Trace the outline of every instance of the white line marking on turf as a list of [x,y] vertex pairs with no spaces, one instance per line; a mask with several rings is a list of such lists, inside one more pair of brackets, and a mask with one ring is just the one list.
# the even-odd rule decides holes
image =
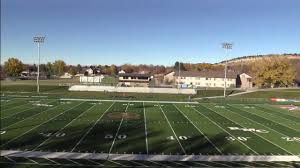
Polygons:
[[[220,128],[229,135],[233,137],[242,144],[253,152],[258,155],[258,153],[247,145],[241,141],[237,138],[222,127],[218,124],[212,120],[208,117],[203,114],[195,108],[193,106],[193,109],[201,115],[203,116],[213,123]],[[210,110],[213,110],[205,106],[202,106]]]
[[215,145],[215,144],[211,142],[209,138],[204,134],[203,133],[193,122],[194,121],[192,121],[177,107],[174,103],[173,105],[186,119],[200,132],[210,144],[214,146],[220,154],[222,154],[221,150],[216,146]]
[[108,153],[108,157],[109,157],[109,153],[110,154],[114,144],[117,137],[123,121],[123,117],[120,123],[115,136],[110,148]]
[[[279,132],[276,130],[275,130],[268,126],[262,124],[256,121],[246,117],[240,114],[233,111],[232,112],[236,114],[237,114],[242,117],[258,124],[263,126],[264,127],[265,127],[274,131],[275,132],[276,132],[284,136],[290,137],[289,136],[283,133]],[[252,113],[245,110],[240,110],[250,114],[255,115]],[[230,105],[227,105],[234,108],[236,108]],[[260,116],[258,115],[256,115],[256,116]],[[295,141],[298,142],[300,141]]]
[[108,110],[109,112],[109,110],[115,103],[114,101],[105,111],[96,121],[93,126],[89,128],[89,129],[81,138],[72,149],[71,152],[73,152],[76,148],[84,139],[89,133],[96,125],[102,118],[106,113]]
[[[252,133],[263,139],[268,142],[274,145],[275,146],[276,146],[290,154],[292,155],[294,154],[286,150],[280,146],[276,144],[275,144],[269,140],[263,137],[258,134],[254,133],[256,132],[250,132]],[[241,126],[242,128],[243,126],[239,124],[225,116],[220,113],[220,114],[217,112],[213,110],[213,112],[214,112],[220,115],[229,120],[237,125]],[[232,113],[234,113],[229,110],[226,111],[230,111]]]
[[[273,107],[268,104],[263,104],[265,106],[260,106],[261,104],[257,104],[259,105],[255,105],[255,106],[265,109],[278,112],[279,113],[284,114],[288,116],[294,117],[300,119],[300,116],[296,113],[298,112],[294,113],[294,111],[290,111],[285,109],[279,109],[281,108],[277,109],[276,107]],[[288,112],[283,112],[286,110]],[[292,114],[296,114],[297,115],[292,115]]]
[[[76,121],[76,119],[80,117],[94,107],[96,105],[93,105],[79,115],[71,120],[71,121],[59,130],[54,133],[55,134],[57,134],[61,132],[62,131],[71,124],[75,121]],[[53,138],[53,136],[51,136],[45,140],[36,147],[32,150],[34,151],[37,150],[37,149]],[[83,101],[82,103],[78,104],[80,105],[84,103]]]
[[70,108],[57,115],[42,123],[34,127],[20,135],[8,141],[0,146],[0,147],[4,146],[13,141],[28,133],[33,130],[46,123],[61,115],[67,111],[72,109],[80,105],[81,103],[77,105],[72,107],[73,108]]
[[160,103],[159,106],[161,110],[161,112],[162,112],[164,116],[172,131],[179,144],[181,148],[184,153],[185,154],[186,154],[185,150],[179,140],[175,132],[170,123],[163,110],[161,107]]
[[145,111],[144,101],[143,103],[143,107],[144,117],[145,131],[145,135],[146,139],[145,137],[146,145],[146,151],[148,155],[148,144],[147,133],[148,135],[147,130],[147,126],[146,122],[147,124]]
[[108,161],[121,166],[124,167],[129,167],[127,166],[112,160],[106,160]]
[[12,159],[7,156],[3,156],[14,163],[16,163],[16,161]]
[[72,99],[66,98],[62,98],[59,100],[74,101],[101,101],[106,102],[104,101],[113,102],[137,102],[135,103],[141,102],[139,103],[143,102],[156,103],[162,103],[160,104],[166,103],[168,104],[173,103],[177,103],[181,104],[179,103],[188,104],[199,104],[199,102],[188,102],[172,101],[150,101],[134,100],[107,100],[91,99]]
[[25,158],[36,164],[40,164],[34,160],[30,159],[32,158],[27,157]]
[[[249,112],[247,113],[253,114],[260,117],[270,121],[278,124],[279,125],[286,127],[294,131],[300,132],[300,131],[295,129],[288,126],[287,124],[283,125],[283,123],[278,123],[280,122],[276,121],[273,120],[260,115],[256,114],[257,113],[253,111],[253,113],[251,112],[246,111]],[[296,122],[282,117],[280,116],[276,116],[267,112],[266,112],[262,110],[258,110],[261,111],[266,114],[269,115],[271,115],[273,117],[279,117],[283,119],[289,121],[287,122],[291,122],[296,123]]]
[[[30,102],[27,103],[18,105],[8,109],[2,110],[1,111],[2,113],[8,111],[12,110],[13,109],[21,107],[19,106],[24,106],[30,104]],[[1,109],[3,109],[2,106]]]
[[52,160],[48,158],[43,158],[55,164],[59,165],[59,163],[54,161],[55,160]]
[[21,120],[14,123],[8,126],[2,128],[2,130],[6,129],[12,126],[24,121],[28,119],[33,119],[31,118],[40,114],[42,114],[50,110],[52,110],[56,108],[61,106],[62,105],[58,105],[51,108],[48,108],[48,109],[39,113],[35,114],[32,116],[30,116]]
[[31,107],[31,108],[20,111],[16,113],[14,113],[5,117],[2,117],[1,120],[12,117],[16,115],[27,111],[35,108],[39,108],[37,107]]
[[16,139],[17,139],[22,136],[28,133],[36,128],[37,128],[42,125],[61,115],[70,110],[75,108],[76,107],[80,105],[79,103],[78,105],[74,106],[71,108],[67,109],[61,113],[57,115],[42,123],[34,127],[22,134],[16,137],[1,145],[0,147],[2,147],[15,140]]

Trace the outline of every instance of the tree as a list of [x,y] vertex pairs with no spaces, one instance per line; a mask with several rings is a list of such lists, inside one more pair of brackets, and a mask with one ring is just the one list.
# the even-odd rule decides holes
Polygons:
[[55,74],[58,75],[63,75],[65,71],[65,67],[66,65],[64,61],[60,60],[56,60],[53,65],[53,69]]
[[180,67],[180,71],[186,71],[186,69],[183,63],[182,62],[178,63],[180,62],[175,62],[174,69],[177,71],[179,71],[179,65]]
[[292,84],[295,78],[296,74],[295,70],[291,67],[290,63],[286,59],[282,58],[274,58],[270,59],[266,58],[255,62],[252,69],[252,73],[254,74],[254,81],[257,86],[277,87],[281,86],[285,86],[285,87]]
[[47,76],[49,76],[53,74],[54,73],[53,64],[51,62],[47,62],[46,67],[46,71],[45,72]]
[[82,66],[79,64],[78,63],[76,69],[79,74],[82,70]]
[[68,73],[72,75],[73,76],[77,74],[76,68],[72,66],[71,66],[68,71]]
[[111,72],[112,75],[116,75],[118,72],[117,66],[113,64],[110,66]]
[[4,69],[7,75],[13,77],[15,77],[19,75],[23,70],[23,64],[19,59],[15,58],[10,58],[5,62],[4,67]]

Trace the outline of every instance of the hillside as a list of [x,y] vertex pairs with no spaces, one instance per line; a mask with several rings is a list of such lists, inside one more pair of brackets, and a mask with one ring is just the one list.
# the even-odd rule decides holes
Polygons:
[[[297,73],[296,78],[297,81],[300,81],[300,54],[281,54],[283,55],[275,54],[270,54],[268,55],[247,56],[239,57],[229,60],[228,61],[229,69],[231,69],[238,72],[244,72],[250,74],[251,74],[251,68],[253,64],[256,61],[258,61],[264,58],[273,58],[271,57],[283,58],[288,59],[288,60]],[[224,65],[225,61],[223,61],[215,65]]]
[[[285,58],[291,60],[300,60],[300,54],[296,54],[296,53],[294,54],[275,54],[261,55],[245,56],[235,58],[228,60],[228,63],[251,63],[258,60],[265,58],[277,57],[278,58]],[[217,64],[223,64],[226,62],[224,61],[221,62]]]

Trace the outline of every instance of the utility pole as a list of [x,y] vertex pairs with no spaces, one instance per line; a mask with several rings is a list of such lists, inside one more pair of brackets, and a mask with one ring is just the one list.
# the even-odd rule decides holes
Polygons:
[[44,43],[45,36],[35,36],[34,38],[33,36],[34,43],[37,43],[38,49],[38,62],[37,77],[37,93],[39,93],[40,89],[39,90],[39,85],[40,69],[39,67],[40,63],[40,44],[43,43]]
[[232,45],[234,44],[230,43],[222,43],[222,48],[226,49],[225,50],[225,58],[226,56],[225,61],[224,76],[224,99],[226,96],[227,80],[227,62],[228,54],[228,50],[232,49]]

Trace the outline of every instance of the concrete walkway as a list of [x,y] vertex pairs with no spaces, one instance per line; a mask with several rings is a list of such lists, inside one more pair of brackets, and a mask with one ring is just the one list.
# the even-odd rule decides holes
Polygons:
[[55,158],[68,159],[85,159],[94,160],[99,159],[104,160],[108,159],[109,160],[138,160],[161,161],[229,161],[231,162],[236,161],[288,161],[286,162],[295,161],[300,161],[300,156],[292,155],[234,155],[157,155],[135,154],[118,154],[96,153],[92,153],[58,152],[51,152],[29,151],[5,150],[0,150],[1,156],[12,157],[43,158],[47,158],[51,159]]

